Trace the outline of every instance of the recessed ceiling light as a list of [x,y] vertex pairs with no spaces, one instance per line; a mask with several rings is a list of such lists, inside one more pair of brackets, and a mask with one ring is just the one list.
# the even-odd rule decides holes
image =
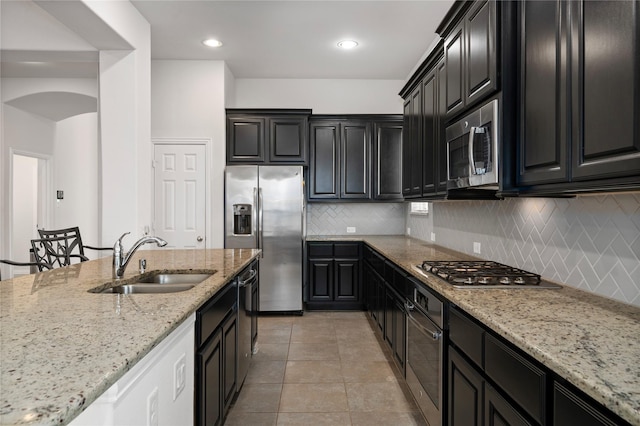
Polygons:
[[352,40],[344,40],[337,43],[337,46],[344,49],[352,49],[358,46],[358,44],[356,41]]
[[210,47],[218,47],[222,46],[222,42],[218,41],[220,40],[212,39],[207,39],[202,42],[202,43],[207,46]]

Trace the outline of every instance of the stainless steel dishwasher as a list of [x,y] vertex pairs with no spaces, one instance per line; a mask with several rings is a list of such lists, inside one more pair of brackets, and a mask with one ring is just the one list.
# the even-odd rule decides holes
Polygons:
[[238,347],[237,354],[237,388],[240,389],[246,377],[251,362],[252,352],[252,320],[256,312],[256,307],[253,306],[254,302],[252,296],[254,289],[257,285],[258,275],[258,261],[256,260],[243,271],[237,278],[238,302]]

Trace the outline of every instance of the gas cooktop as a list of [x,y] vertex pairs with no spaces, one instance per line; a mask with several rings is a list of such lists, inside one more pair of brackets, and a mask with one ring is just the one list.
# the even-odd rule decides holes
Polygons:
[[424,261],[421,265],[417,266],[418,270],[434,274],[450,283],[456,288],[462,288],[466,289],[479,288],[561,288],[559,285],[541,279],[539,275],[496,262],[488,261]]

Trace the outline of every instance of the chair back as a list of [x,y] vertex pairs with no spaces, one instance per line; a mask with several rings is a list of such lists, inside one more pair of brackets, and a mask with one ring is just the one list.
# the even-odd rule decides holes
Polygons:
[[65,237],[48,237],[50,238],[33,239],[31,242],[34,257],[39,271],[47,270],[58,267],[66,266],[71,264],[71,258],[69,244],[69,239]]
[[[64,248],[64,250],[69,259],[67,264],[70,264],[71,258],[78,258],[82,261],[88,260],[84,252],[84,247],[79,229],[78,227],[70,227],[70,228],[51,230],[37,229],[41,239],[48,239],[55,240],[60,249]],[[61,239],[65,239],[64,243]]]

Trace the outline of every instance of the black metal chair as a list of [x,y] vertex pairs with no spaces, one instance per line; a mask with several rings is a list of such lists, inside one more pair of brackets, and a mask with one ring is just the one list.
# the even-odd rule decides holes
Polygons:
[[16,266],[36,266],[39,272],[53,269],[59,266],[64,266],[70,263],[69,257],[66,254],[66,250],[61,249],[65,244],[65,238],[49,238],[45,239],[37,239],[31,240],[32,252],[34,257],[33,261],[27,262],[21,262],[4,259],[0,260],[0,263]]
[[73,247],[70,247],[69,238],[65,236],[56,237],[50,236],[51,237],[31,240],[32,250],[35,260],[38,265],[39,271],[71,265],[71,258],[77,258],[81,261],[89,260],[84,256],[71,253]]
[[56,242],[58,252],[66,252],[68,257],[68,264],[70,264],[72,259],[76,258],[82,261],[90,260],[85,254],[85,249],[101,251],[114,249],[111,247],[96,247],[83,244],[80,232],[78,227],[64,228],[66,229],[49,230],[39,229],[38,232],[41,239],[53,239],[64,238],[66,241],[58,240]]

